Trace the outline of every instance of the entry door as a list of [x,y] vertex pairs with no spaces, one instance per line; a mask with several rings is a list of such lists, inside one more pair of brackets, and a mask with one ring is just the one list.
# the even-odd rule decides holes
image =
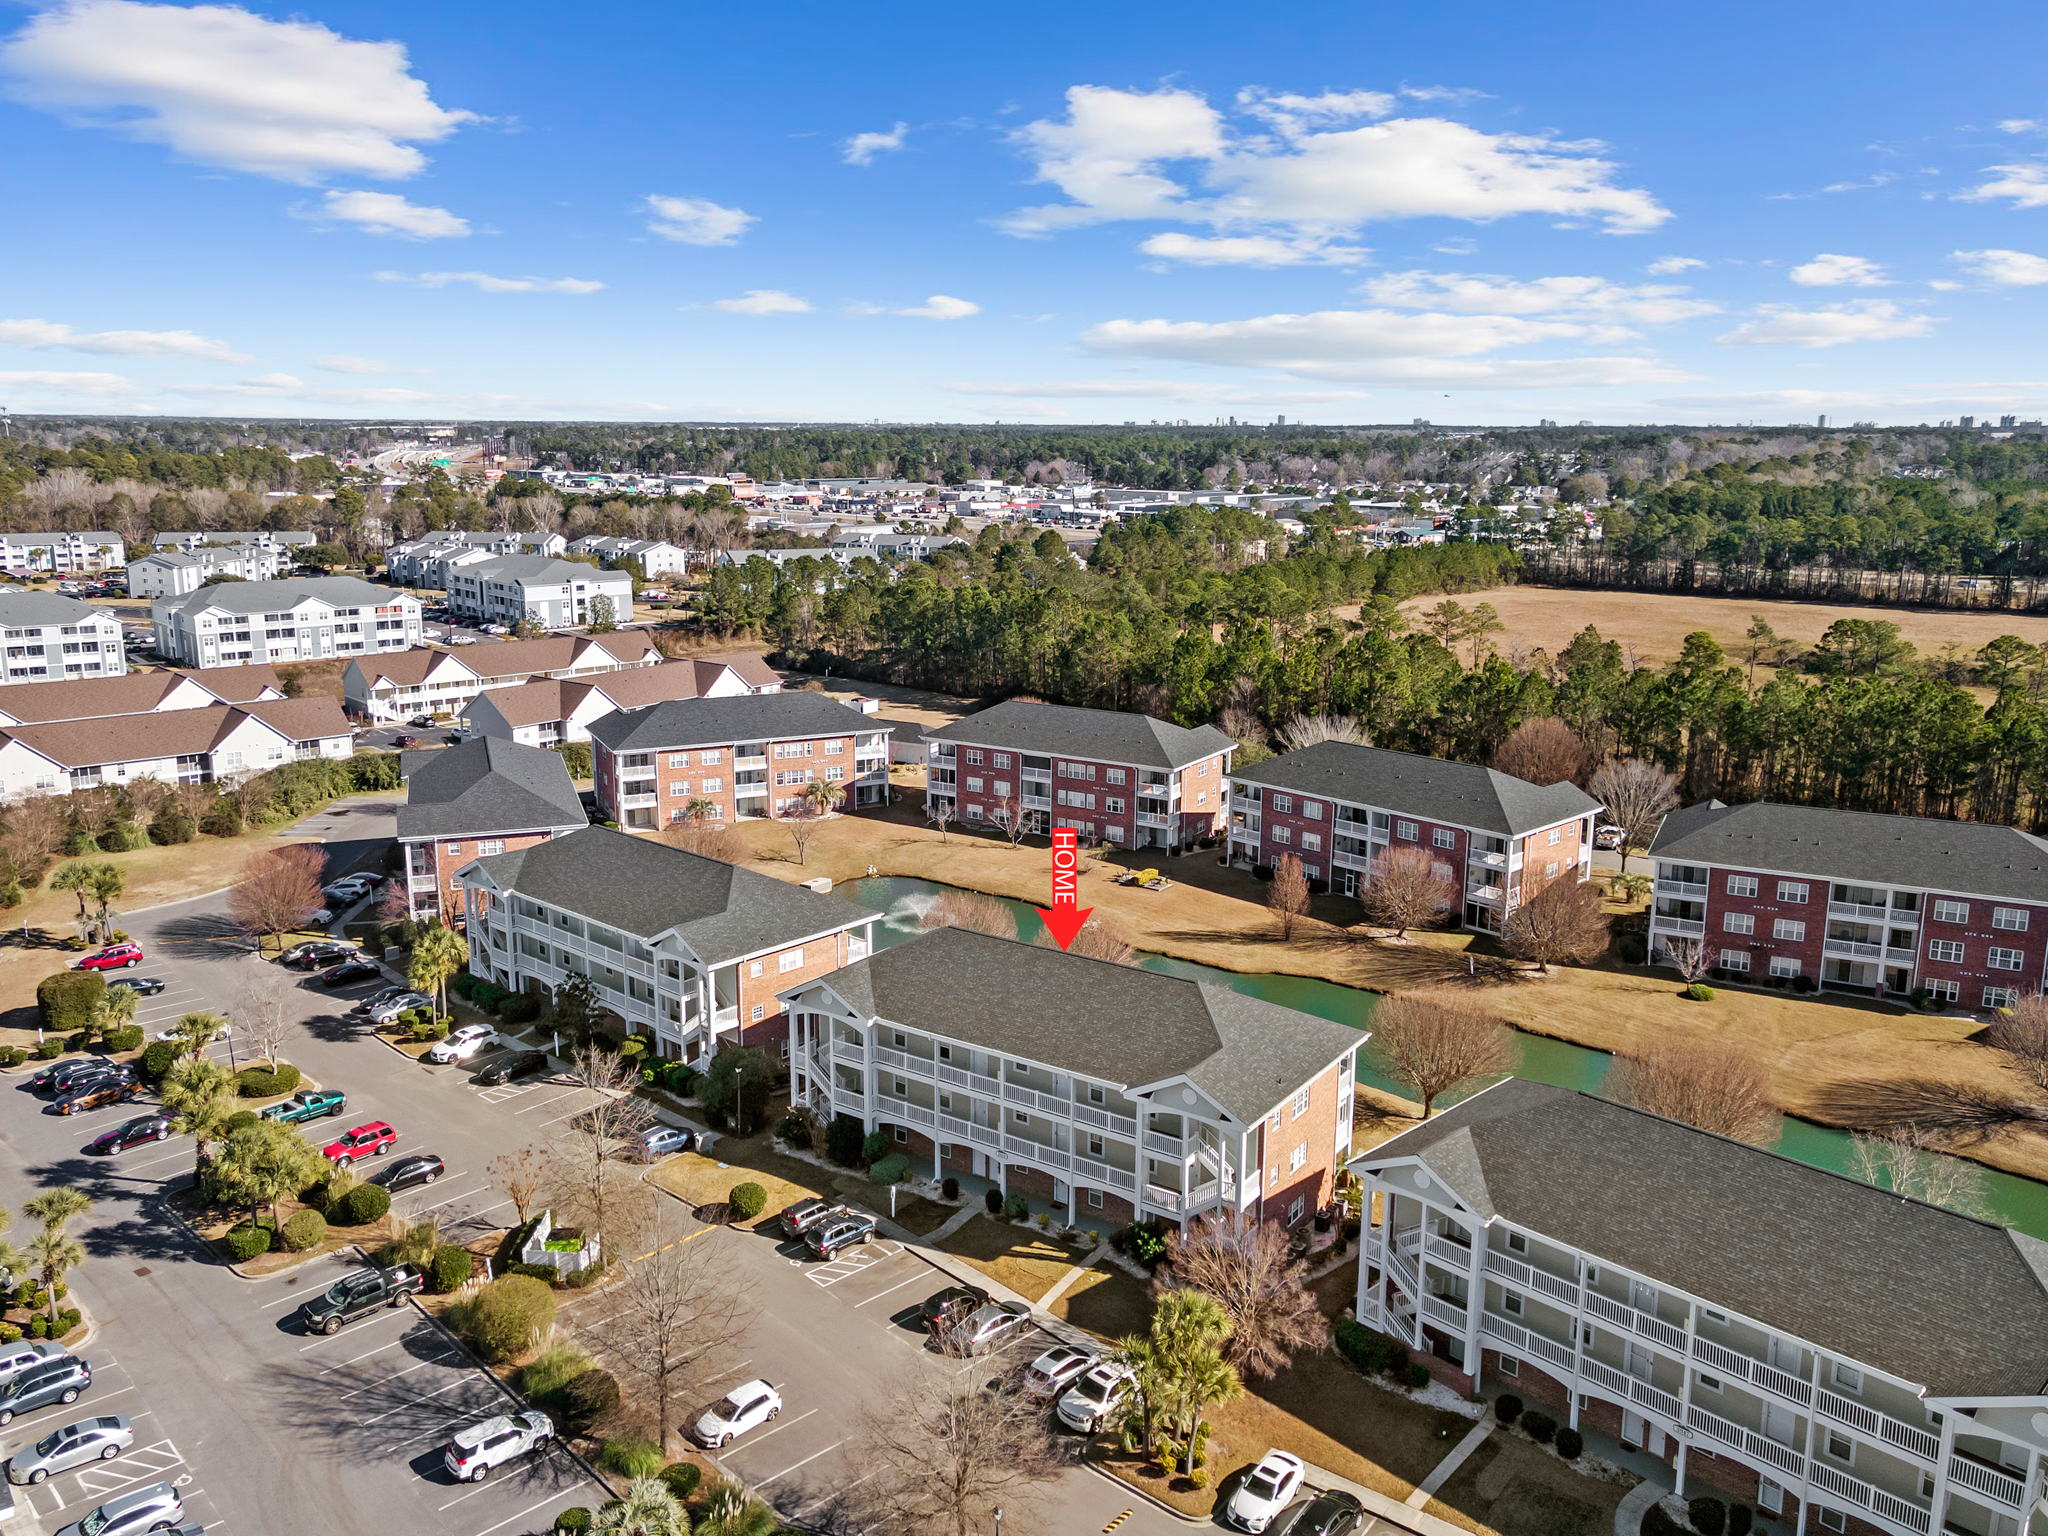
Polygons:
[[1796,1444],[1796,1422],[1794,1414],[1788,1409],[1774,1405],[1766,1404],[1763,1410],[1763,1430],[1766,1437],[1784,1445]]
[[1629,1289],[1630,1305],[1639,1311],[1655,1315],[1657,1294],[1655,1288],[1640,1280],[1631,1279]]
[[1644,1345],[1631,1342],[1626,1346],[1625,1367],[1628,1374],[1638,1380],[1649,1382],[1653,1377],[1654,1353]]
[[1634,1448],[1646,1449],[1650,1431],[1647,1419],[1632,1410],[1624,1409],[1622,1413],[1621,1439],[1624,1445]]

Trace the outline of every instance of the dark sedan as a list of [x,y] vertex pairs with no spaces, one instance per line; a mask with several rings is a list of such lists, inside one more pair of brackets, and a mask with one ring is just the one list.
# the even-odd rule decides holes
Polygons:
[[1361,1501],[1344,1490],[1331,1490],[1319,1494],[1309,1501],[1290,1506],[1271,1527],[1272,1536],[1354,1536],[1364,1525],[1366,1516]]
[[153,996],[165,991],[167,984],[164,979],[156,977],[117,977],[109,980],[106,985],[110,991],[116,989],[128,989],[143,997]]
[[400,1158],[371,1174],[367,1180],[394,1194],[409,1188],[434,1183],[445,1171],[445,1163],[439,1156],[431,1154],[414,1154]]
[[928,1297],[920,1306],[919,1315],[924,1327],[929,1331],[945,1330],[959,1323],[988,1303],[990,1298],[987,1292],[977,1287],[957,1285],[942,1290]]
[[163,1141],[173,1133],[171,1117],[161,1114],[134,1117],[117,1127],[102,1133],[87,1144],[86,1151],[96,1155],[113,1155],[137,1146]]
[[321,985],[331,988],[337,988],[376,979],[381,975],[379,968],[366,960],[352,959],[321,972],[317,979]]
[[331,967],[337,963],[361,959],[361,951],[352,945],[326,941],[310,941],[294,946],[280,957],[282,963],[289,968],[310,970]]
[[472,1082],[479,1086],[495,1086],[546,1073],[548,1066],[548,1054],[541,1051],[523,1051],[500,1057],[481,1068],[473,1075]]

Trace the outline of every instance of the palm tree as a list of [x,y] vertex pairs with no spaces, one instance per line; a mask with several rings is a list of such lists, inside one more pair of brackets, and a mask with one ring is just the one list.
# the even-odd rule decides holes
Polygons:
[[77,920],[82,929],[88,917],[88,891],[93,866],[85,863],[72,863],[62,867],[50,878],[49,889],[74,892],[77,896],[78,908]]
[[94,1004],[93,1025],[103,1044],[117,1030],[133,1022],[139,1006],[139,994],[131,987],[106,988]]
[[802,798],[811,806],[814,815],[822,817],[834,811],[846,798],[844,789],[841,785],[822,779],[815,779],[804,787]]
[[[12,1279],[17,1279],[27,1272],[30,1266],[30,1257],[10,1241],[0,1237],[0,1272]],[[12,1213],[0,1206],[0,1234],[11,1228]]]
[[466,964],[469,956],[467,941],[462,934],[436,921],[415,940],[407,971],[407,981],[415,990],[433,993],[436,1001],[436,1013],[446,1013],[445,990],[447,982]]
[[590,1527],[592,1536],[690,1536],[690,1520],[682,1505],[658,1478],[639,1478],[631,1483],[624,1498],[606,1506],[597,1513]]
[[90,895],[96,903],[95,921],[99,931],[99,942],[111,943],[115,915],[112,910],[112,903],[120,897],[125,889],[125,873],[118,865],[102,862],[89,866],[85,886],[85,893]]
[[718,802],[701,796],[689,800],[684,808],[685,819],[694,822],[708,820],[714,811],[719,809]]
[[196,1012],[181,1016],[172,1027],[172,1038],[178,1043],[181,1055],[195,1062],[203,1056],[206,1047],[217,1037],[227,1021],[217,1014]]
[[1183,1448],[1183,1458],[1191,1454],[1206,1409],[1234,1399],[1243,1389],[1238,1373],[1222,1356],[1221,1347],[1234,1329],[1229,1314],[1212,1296],[1191,1290],[1172,1290],[1157,1302],[1148,1337],[1125,1339],[1118,1352],[1136,1373],[1137,1409],[1149,1448],[1153,1432],[1162,1421]]
[[69,1186],[59,1186],[34,1196],[24,1204],[25,1213],[43,1224],[28,1245],[29,1257],[47,1293],[48,1315],[53,1324],[58,1317],[57,1289],[65,1273],[84,1261],[87,1252],[82,1241],[65,1233],[68,1223],[91,1208],[93,1202],[83,1191]]
[[194,1060],[180,1063],[164,1080],[160,1095],[162,1107],[172,1115],[175,1129],[194,1138],[199,1164],[206,1162],[212,1145],[226,1134],[227,1121],[235,1111],[238,1088],[233,1073],[216,1062]]

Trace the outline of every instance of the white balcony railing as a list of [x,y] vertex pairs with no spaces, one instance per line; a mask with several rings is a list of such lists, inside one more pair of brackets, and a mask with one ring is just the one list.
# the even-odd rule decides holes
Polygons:
[[1939,1455],[1939,1436],[1824,1388],[1818,1390],[1815,1405],[1822,1416],[1857,1429],[1867,1435],[1904,1450],[1926,1462],[1932,1463]]
[[1885,952],[1881,944],[1827,937],[1824,941],[1824,954],[1867,959],[1882,959]]
[[933,1076],[935,1063],[929,1059],[915,1056],[898,1050],[878,1046],[874,1051],[877,1064],[927,1079]]
[[1688,1408],[1686,1423],[1694,1431],[1735,1449],[1793,1476],[1801,1475],[1807,1460],[1799,1449],[1768,1438],[1694,1404]]
[[1147,1150],[1154,1151],[1166,1156],[1177,1158],[1184,1156],[1186,1152],[1186,1145],[1181,1138],[1148,1130],[1143,1133],[1143,1144]]
[[1504,1278],[1526,1290],[1538,1292],[1570,1306],[1577,1306],[1579,1298],[1579,1287],[1575,1282],[1555,1276],[1499,1252],[1489,1251],[1486,1255],[1486,1267],[1489,1273]]
[[1482,852],[1474,852],[1470,858],[1470,863],[1482,866],[1489,869],[1504,870],[1508,867],[1508,855],[1504,852]]
[[2025,1486],[2022,1480],[1998,1469],[1961,1455],[1952,1455],[1948,1469],[1951,1480],[2016,1509],[2022,1507]]
[[1931,1514],[1928,1509],[1870,1484],[1822,1461],[1814,1460],[1807,1473],[1814,1485],[1912,1531],[1925,1532],[1930,1528]]
[[937,1077],[940,1082],[968,1088],[985,1094],[994,1095],[1000,1093],[1001,1085],[997,1078],[942,1064],[936,1066]]
[[1709,893],[1708,886],[1704,883],[1665,879],[1658,879],[1653,887],[1657,896],[1667,896],[1694,899],[1704,899]]
[[1006,1133],[1003,1138],[1003,1147],[1006,1154],[1020,1155],[1042,1166],[1065,1171],[1071,1167],[1071,1155],[1065,1151]]
[[1077,1155],[1073,1159],[1073,1172],[1077,1180],[1085,1180],[1117,1189],[1134,1190],[1138,1179],[1134,1171],[1119,1168]]
[[1425,1294],[1422,1300],[1424,1314],[1434,1320],[1463,1334],[1468,1324],[1467,1310],[1464,1304],[1433,1294]]
[[1482,1333],[1500,1343],[1504,1343],[1519,1354],[1572,1372],[1575,1365],[1574,1352],[1570,1347],[1547,1338],[1495,1313],[1486,1312],[1482,1320]]
[[1078,1123],[1112,1131],[1127,1137],[1135,1137],[1138,1127],[1134,1116],[1118,1114],[1076,1102],[1072,1107],[1073,1118]]
[[1585,1296],[1586,1311],[1669,1348],[1683,1352],[1687,1346],[1687,1336],[1684,1329],[1589,1290]]
[[1581,1374],[1588,1380],[1605,1387],[1616,1395],[1659,1414],[1674,1424],[1682,1422],[1683,1405],[1677,1396],[1597,1360],[1585,1358],[1580,1361]]
[[946,1114],[941,1114],[937,1117],[938,1129],[952,1137],[966,1140],[991,1148],[999,1148],[1001,1144],[1001,1133],[994,1128]]
[[1143,1187],[1143,1200],[1146,1205],[1169,1214],[1177,1215],[1181,1212],[1183,1201],[1179,1192],[1166,1189],[1157,1185],[1147,1184]]
[[1693,1357],[1720,1373],[1745,1380],[1779,1397],[1804,1407],[1811,1403],[1814,1390],[1812,1384],[1766,1363],[1716,1343],[1695,1337],[1692,1341],[1691,1350]]
[[1471,1267],[1473,1252],[1469,1244],[1458,1242],[1433,1232],[1426,1235],[1424,1249],[1429,1257],[1461,1272],[1468,1271]]

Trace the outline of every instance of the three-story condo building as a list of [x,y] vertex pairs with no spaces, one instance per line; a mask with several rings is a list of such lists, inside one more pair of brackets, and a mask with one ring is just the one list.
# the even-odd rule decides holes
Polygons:
[[792,1021],[792,1102],[808,1102],[822,1116],[851,1115],[869,1131],[883,1130],[934,1175],[967,1175],[1067,1208],[1072,1220],[1119,1224],[1152,1217],[1175,1223],[1240,1211],[1293,1224],[1322,1207],[1350,1145],[1358,1030],[1212,985],[954,928],[942,927],[782,993]]
[[1374,869],[1392,848],[1421,848],[1462,893],[1461,920],[1466,928],[1498,932],[1509,913],[1554,880],[1586,880],[1591,868],[1592,824],[1600,805],[1568,781],[1543,787],[1483,766],[1342,742],[1325,740],[1233,774],[1230,844],[1231,860],[1265,870],[1283,853],[1298,857],[1308,878],[1349,896],[1369,885]]
[[151,609],[157,651],[183,665],[206,668],[307,660],[399,650],[419,645],[423,636],[421,606],[413,596],[347,576],[220,584],[153,601]]
[[600,1005],[636,1032],[649,1034],[663,1059],[695,1060],[732,1043],[786,1049],[787,1019],[777,992],[793,983],[837,970],[867,955],[879,914],[843,900],[607,828],[592,827],[474,861],[457,872],[466,907],[471,972],[511,989],[547,998],[571,974],[586,976]]
[[1683,1496],[1717,1489],[1801,1534],[2011,1536],[2048,1529],[2041,1502],[2048,1451],[2048,1243],[1765,1151],[1575,1091],[1510,1078],[1383,1144],[1355,1162],[1374,1220],[1363,1236],[1357,1317],[1402,1342],[1459,1391],[1503,1390],[1665,1460]]
[[817,693],[795,692],[677,700],[604,715],[590,724],[597,798],[607,815],[627,829],[648,831],[700,813],[707,820],[728,822],[787,814],[804,801],[806,786],[818,779],[842,786],[845,808],[887,802],[889,728],[857,710]]
[[2048,984],[2048,839],[2007,827],[1765,803],[1730,806],[1711,800],[1667,816],[1651,845],[1657,873],[1649,936],[1652,959],[1671,962],[1674,943],[1702,946],[1702,957],[1717,979],[1811,990],[1814,986],[1901,998],[1921,992],[1940,1002],[1972,1009],[2005,1007]]
[[928,733],[927,811],[945,807],[961,822],[1044,833],[1056,828],[1074,829],[1084,841],[1102,841],[1129,848],[1186,848],[1221,835],[1227,812],[1227,778],[1234,741],[1212,725],[1186,729],[1141,714],[1012,700]]
[[52,681],[122,675],[127,672],[120,621],[110,610],[68,597],[44,593],[0,594],[0,683]]
[[406,752],[401,759],[408,797],[396,814],[396,837],[402,848],[410,914],[417,918],[441,917],[454,927],[466,920],[455,873],[475,859],[522,849],[590,825],[562,756],[558,752],[484,736],[440,750]]

